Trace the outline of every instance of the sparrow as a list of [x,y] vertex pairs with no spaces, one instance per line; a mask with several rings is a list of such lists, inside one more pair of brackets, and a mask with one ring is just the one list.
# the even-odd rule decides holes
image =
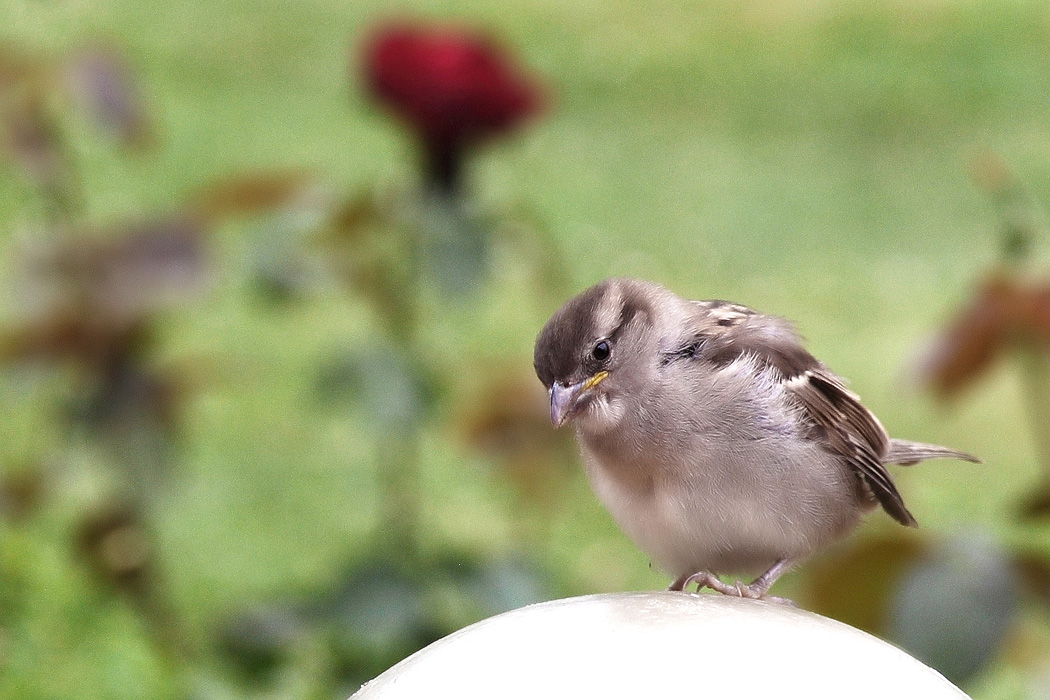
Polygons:
[[[624,532],[663,570],[675,577],[669,590],[684,590],[693,583],[732,596],[790,602],[767,594],[777,579],[797,563],[850,533],[867,513],[879,506],[903,526],[917,526],[887,469],[887,465],[910,465],[936,457],[979,462],[973,455],[936,445],[893,439],[844,381],[808,352],[790,322],[728,301],[688,301],[656,283],[616,277],[601,282],[572,298],[550,318],[536,339],[534,370],[549,393],[551,420],[555,428],[573,423],[590,485]],[[756,575],[750,583],[725,583],[720,575]]]

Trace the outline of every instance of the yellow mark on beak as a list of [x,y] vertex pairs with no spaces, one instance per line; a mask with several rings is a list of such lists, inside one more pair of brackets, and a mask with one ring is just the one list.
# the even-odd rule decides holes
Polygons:
[[583,383],[582,387],[582,391],[587,391],[595,387],[609,376],[609,372],[604,370],[598,372]]

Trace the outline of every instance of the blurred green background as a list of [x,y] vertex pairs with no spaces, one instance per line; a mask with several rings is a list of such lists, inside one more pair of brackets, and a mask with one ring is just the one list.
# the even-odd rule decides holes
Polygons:
[[[652,2],[234,2],[0,0],[0,55],[51,68],[86,46],[110,46],[133,72],[152,126],[151,147],[129,151],[100,136],[60,98],[54,108],[81,197],[71,228],[110,231],[122,222],[181,210],[214,183],[256,172],[295,192],[260,211],[220,218],[203,239],[208,270],[198,292],[149,316],[150,339],[140,365],[169,383],[172,425],[133,428],[171,448],[159,476],[113,466],[113,436],[67,418],[82,383],[79,371],[10,353],[0,374],[0,472],[10,485],[0,524],[0,696],[7,698],[341,697],[413,647],[398,635],[404,600],[361,612],[382,595],[425,597],[422,641],[512,604],[565,595],[664,587],[668,582],[612,524],[562,443],[525,431],[543,463],[510,472],[476,434],[509,403],[544,399],[531,374],[532,341],[544,321],[567,296],[611,274],[649,277],[693,298],[726,298],[795,320],[815,354],[845,377],[895,436],[950,445],[982,456],[983,467],[940,461],[895,474],[922,532],[901,548],[895,523],[877,513],[843,549],[787,578],[779,591],[830,615],[851,592],[819,583],[842,573],[834,561],[875,542],[867,565],[915,561],[961,532],[1009,559],[1005,600],[1006,630],[963,683],[975,698],[1045,697],[1050,691],[1050,615],[1039,566],[1050,557],[1048,520],[1016,515],[1042,479],[1021,364],[1003,361],[947,406],[922,391],[910,370],[921,350],[1000,257],[1002,218],[971,176],[971,163],[997,152],[1028,193],[1034,229],[1045,223],[1039,202],[1050,202],[1050,8],[1043,2],[1004,0]],[[385,331],[366,294],[329,280],[287,300],[286,266],[331,204],[410,190],[418,178],[413,140],[366,93],[359,57],[365,36],[378,21],[405,16],[465,25],[492,34],[545,89],[545,111],[512,137],[478,150],[467,175],[473,207],[543,243],[530,257],[513,245],[494,248],[491,272],[466,300],[424,302],[408,360],[423,362],[440,390],[418,428],[418,471],[408,488],[418,500],[413,562],[435,572],[436,590],[404,574],[384,537],[382,458],[352,357]],[[14,338],[41,307],[26,282],[32,252],[69,233],[30,180],[8,161],[0,171],[0,320]],[[88,522],[125,509],[133,492],[132,528],[147,543],[149,570],[131,585],[93,570]],[[372,630],[390,621],[392,638],[338,629],[345,619]],[[554,251],[562,277],[556,280],[535,263]],[[871,571],[855,568],[859,600]],[[1030,266],[1047,260],[1039,240]]]

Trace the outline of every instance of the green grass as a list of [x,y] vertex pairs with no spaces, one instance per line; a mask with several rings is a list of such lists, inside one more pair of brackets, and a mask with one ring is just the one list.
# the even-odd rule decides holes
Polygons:
[[[984,0],[729,2],[378,2],[56,2],[0,0],[0,42],[56,57],[92,39],[115,40],[139,72],[163,138],[155,156],[129,160],[83,134],[77,140],[91,220],[105,222],[136,212],[168,209],[211,178],[250,168],[304,166],[342,191],[414,177],[410,149],[398,128],[364,100],[347,61],[372,20],[405,12],[474,22],[497,32],[549,86],[549,113],[518,138],[487,150],[476,162],[473,181],[483,201],[535,211],[559,242],[576,288],[618,273],[659,279],[687,296],[731,298],[796,320],[815,352],[846,377],[895,434],[968,448],[986,459],[983,468],[935,463],[901,474],[902,489],[925,527],[942,532],[976,520],[1012,538],[1048,538],[1004,525],[1004,511],[1037,477],[1013,367],[996,372],[947,412],[904,385],[902,371],[922,340],[957,306],[997,252],[996,221],[991,206],[967,178],[966,161],[988,147],[1001,153],[1039,202],[1050,202],[1050,8],[1039,2]],[[330,582],[347,562],[362,557],[378,511],[367,436],[354,414],[318,410],[310,395],[313,369],[332,351],[365,341],[375,326],[359,302],[336,295],[274,313],[250,300],[244,275],[251,227],[229,227],[211,242],[220,272],[211,294],[164,325],[164,360],[178,365],[203,361],[213,382],[187,406],[180,468],[159,513],[163,558],[180,611],[200,630],[246,602]],[[0,639],[0,670],[7,658],[14,673],[0,687],[6,697],[162,697],[173,690],[133,615],[81,592],[78,570],[46,536],[35,531],[7,537],[2,556],[20,566],[26,591],[50,593],[49,580],[70,588],[54,599],[32,601],[35,639]],[[446,435],[447,416],[428,434],[425,466],[427,547],[453,543],[493,554],[516,548],[512,496],[495,475]],[[438,360],[466,375],[475,362],[530,365],[532,339],[553,307],[506,269],[473,307],[439,311],[424,333]],[[540,556],[565,593],[659,587],[666,582],[618,532],[578,476],[567,484],[569,507],[551,522],[552,548]],[[4,380],[0,458],[10,463],[56,439],[36,383],[20,388]],[[0,247],[8,279],[14,253],[33,237],[30,190],[6,172],[0,175]],[[44,529],[54,535],[64,527],[60,509]],[[93,610],[89,621],[69,621],[68,611]],[[1005,697],[989,683],[976,698]],[[53,657],[51,673],[29,660]]]

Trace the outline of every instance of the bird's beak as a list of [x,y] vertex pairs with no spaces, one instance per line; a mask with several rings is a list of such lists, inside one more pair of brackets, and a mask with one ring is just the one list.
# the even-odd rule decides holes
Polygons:
[[555,382],[550,389],[551,420],[554,428],[559,428],[573,417],[583,398],[602,381],[608,377],[609,373],[603,370],[598,372],[589,378],[575,384],[565,385]]

